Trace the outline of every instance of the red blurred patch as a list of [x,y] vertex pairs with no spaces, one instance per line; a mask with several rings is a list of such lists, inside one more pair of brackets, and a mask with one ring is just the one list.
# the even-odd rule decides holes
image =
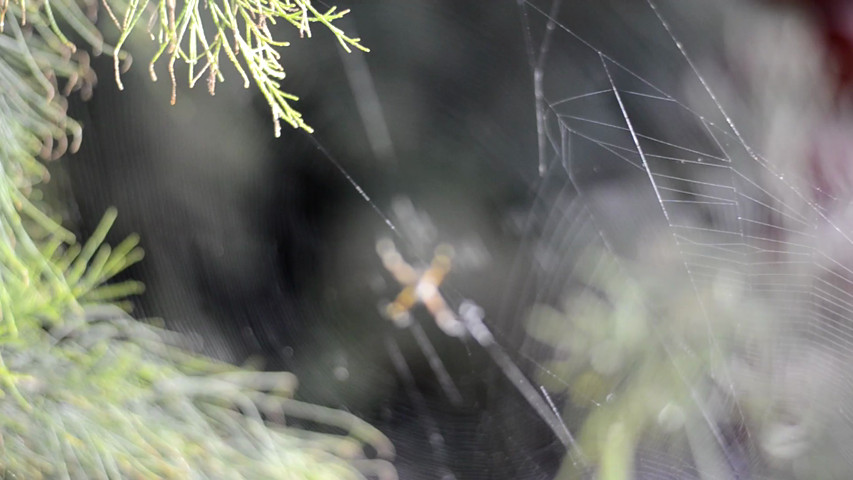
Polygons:
[[839,118],[826,123],[822,128],[816,131],[813,148],[809,160],[809,165],[814,191],[814,196],[819,205],[830,212],[841,206],[845,207],[853,198],[853,192],[851,188],[853,184],[853,136],[850,132],[851,128],[851,123]]
[[807,159],[807,173],[810,177],[813,199],[831,216],[843,214],[853,200],[853,132],[853,121],[846,111],[853,99],[853,0],[767,0],[772,3],[796,6],[805,10],[813,19],[822,39],[827,59],[833,67],[830,80],[836,84],[836,99],[840,108],[835,115],[831,115],[814,133],[811,151]]
[[849,90],[853,85],[853,0],[773,0],[778,4],[794,4],[805,8],[812,13],[820,30],[828,56],[836,67],[836,79],[839,90]]

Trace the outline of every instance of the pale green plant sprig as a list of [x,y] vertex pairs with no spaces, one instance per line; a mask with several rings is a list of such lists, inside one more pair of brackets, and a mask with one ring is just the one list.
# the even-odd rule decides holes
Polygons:
[[[56,36],[31,16],[31,23],[26,27],[22,27],[15,22],[9,22],[6,35],[0,34],[0,86],[3,90],[1,113],[8,121],[8,130],[2,134],[10,140],[0,147],[5,159],[20,158],[17,162],[31,173],[30,177],[41,181],[47,170],[37,161],[36,157],[55,159],[65,153],[70,146],[72,152],[79,146],[82,136],[82,127],[66,115],[67,105],[63,95],[76,88],[88,94],[94,81],[94,76],[88,65],[88,56],[84,52],[74,53],[64,47]],[[57,76],[66,78],[65,87],[60,92],[56,80]],[[21,148],[20,157],[13,156],[12,148]],[[72,139],[69,146],[68,137]]]
[[[13,205],[5,205],[1,214],[3,230],[0,236],[0,349],[0,381],[3,391],[12,394],[23,410],[31,411],[31,405],[20,393],[17,386],[20,379],[30,377],[15,369],[9,370],[3,362],[6,347],[31,345],[45,335],[44,328],[61,324],[70,313],[81,311],[81,305],[96,300],[117,300],[142,291],[139,282],[127,281],[106,285],[107,280],[142,258],[141,250],[137,248],[138,238],[130,237],[113,250],[102,243],[107,231],[115,218],[115,211],[109,211],[94,234],[81,249],[75,242],[72,235],[42,213],[34,205],[29,204],[30,215],[27,220],[21,218]],[[0,193],[15,192],[14,188],[8,182],[0,187]],[[31,230],[41,231],[42,239],[28,235]],[[11,197],[26,202],[30,200],[16,192]],[[0,174],[0,180],[7,179]]]
[[[3,33],[8,25],[14,25],[20,28],[32,29],[43,40],[47,42],[53,51],[64,54],[77,52],[77,45],[66,36],[69,30],[89,45],[95,55],[106,53],[110,55],[114,53],[113,48],[104,43],[102,35],[95,25],[98,10],[98,6],[95,0],[22,0],[0,0],[0,33]],[[122,60],[128,58],[124,52],[118,54]]]
[[[314,131],[291,104],[299,98],[284,91],[281,82],[286,77],[278,49],[290,46],[289,42],[275,40],[269,28],[280,19],[298,29],[300,36],[311,36],[311,23],[320,23],[328,29],[348,53],[354,48],[367,51],[358,38],[349,37],[333,23],[347,14],[349,10],[339,11],[333,6],[323,13],[318,10],[308,0],[187,0],[180,4],[173,0],[160,0],[154,3],[149,0],[129,0],[119,19],[109,1],[105,0],[104,6],[120,33],[114,53],[116,83],[122,89],[119,64],[121,50],[144,15],[148,13],[149,34],[160,44],[149,65],[149,72],[153,80],[157,80],[155,65],[165,55],[172,88],[171,103],[176,103],[177,87],[175,64],[179,59],[188,65],[188,83],[192,89],[205,75],[208,92],[215,94],[216,83],[224,81],[220,62],[223,54],[239,73],[246,89],[254,82],[270,106],[276,135],[280,136],[281,120],[295,128]],[[211,22],[214,28],[206,27],[204,22]],[[156,24],[156,36],[151,30]]]
[[[71,306],[76,305],[76,297],[62,271],[45,253],[43,249],[73,244],[75,236],[46,214],[36,195],[39,185],[49,179],[48,169],[39,159],[54,159],[79,147],[82,133],[81,125],[66,115],[67,103],[64,95],[76,89],[88,94],[94,81],[85,51],[73,52],[38,13],[39,2],[4,7],[5,27],[0,36],[0,342],[13,340],[34,309],[57,319]],[[56,10],[64,13],[73,8],[60,2]],[[24,8],[32,9],[24,25]]]

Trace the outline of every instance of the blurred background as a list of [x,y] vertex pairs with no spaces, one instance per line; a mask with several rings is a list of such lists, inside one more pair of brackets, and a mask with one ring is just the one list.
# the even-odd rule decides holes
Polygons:
[[[336,4],[353,10],[340,25],[372,50],[348,55],[323,31],[282,51],[286,84],[315,134],[287,129],[275,139],[266,103],[231,74],[215,95],[179,87],[177,106],[169,107],[169,82],[152,83],[145,68],[152,47],[142,35],[134,45],[135,65],[124,75],[125,91],[116,90],[110,58],[95,58],[100,81],[90,102],[75,101],[71,114],[85,125],[82,150],[56,169],[56,182],[69,199],[68,222],[86,237],[110,204],[120,211],[114,238],[140,233],[147,258],[126,275],[144,281],[148,289],[134,304],[137,318],[157,317],[192,338],[199,351],[230,362],[297,373],[300,398],[355,412],[388,434],[397,447],[399,478],[452,479],[641,478],[848,478],[850,420],[843,408],[852,384],[844,366],[851,348],[849,197],[848,89],[851,33],[847,2],[560,1],[488,2],[370,0]],[[425,308],[413,308],[414,327],[399,328],[382,313],[403,287],[385,269],[375,246],[381,238],[391,238],[405,261],[426,270],[439,244],[454,246],[451,270],[440,290],[452,310],[468,299],[480,305],[499,349],[562,423],[543,418],[492,351],[470,338],[448,337]],[[563,424],[577,439],[568,448],[557,439]]]

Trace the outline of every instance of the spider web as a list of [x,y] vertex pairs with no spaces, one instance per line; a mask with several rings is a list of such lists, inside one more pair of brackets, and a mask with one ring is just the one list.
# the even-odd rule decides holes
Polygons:
[[[597,266],[586,274],[586,286],[608,284],[607,275],[655,276],[655,269],[664,268],[671,293],[680,291],[672,285],[688,285],[686,296],[693,297],[710,358],[721,363],[707,372],[723,393],[725,405],[713,407],[696,378],[681,376],[704,425],[686,425],[692,460],[681,473],[667,473],[659,451],[638,453],[637,475],[642,478],[778,478],[791,475],[843,476],[850,468],[846,446],[830,447],[819,437],[850,436],[848,419],[838,419],[834,402],[851,394],[850,375],[838,366],[850,353],[851,271],[842,254],[850,245],[849,229],[832,218],[839,202],[807,177],[801,157],[798,170],[766,158],[743,133],[660,7],[650,0],[643,7],[657,19],[657,29],[675,50],[664,63],[683,75],[679,88],[664,87],[631,65],[631,58],[617,57],[576,31],[570,6],[558,2],[524,2],[521,8],[535,93],[540,167],[546,188],[560,191],[542,206],[546,227],[539,241],[545,257],[534,295],[548,303],[566,292],[589,261]],[[741,405],[750,398],[747,385],[762,377],[771,379],[762,394],[771,397],[758,415],[765,415],[759,422]],[[671,352],[685,346],[663,318],[650,339],[677,361]],[[837,428],[808,432],[807,419],[813,413],[840,422]],[[573,62],[589,67],[585,80],[568,81],[560,68]],[[727,319],[721,317],[720,305],[732,302],[737,316],[734,336],[725,333]],[[816,378],[807,399],[794,398],[804,375]],[[833,463],[823,471],[799,457],[810,447],[809,454]],[[654,308],[677,297],[654,298],[653,288],[644,302]],[[602,188],[601,184],[616,172],[621,179],[615,188]],[[735,446],[727,429],[736,424],[743,432]],[[743,347],[737,343],[759,331],[760,341]],[[792,460],[785,469],[773,464],[774,456]],[[748,303],[758,303],[764,314],[747,313]],[[716,459],[703,458],[702,449],[722,452]],[[648,120],[649,112],[666,125],[663,130]],[[641,265],[629,272],[624,268],[624,258]],[[786,419],[774,418],[776,408],[785,410]],[[592,250],[592,258],[567,253]],[[555,257],[561,259],[556,268],[546,266]],[[617,188],[630,188],[633,193],[620,195]],[[798,453],[782,452],[784,442]],[[652,227],[631,220],[633,214]],[[614,218],[613,209],[628,210]],[[777,421],[790,430],[782,434]]]
[[[852,239],[839,216],[845,195],[822,188],[807,169],[807,125],[791,133],[794,152],[765,154],[767,121],[783,107],[749,115],[719,71],[704,74],[700,59],[719,33],[702,24],[706,15],[719,24],[730,6],[703,7],[695,2],[584,2],[520,0],[518,10],[532,82],[535,113],[538,178],[530,181],[536,199],[522,222],[525,240],[516,259],[503,308],[469,322],[468,356],[479,342],[512,387],[497,387],[498,396],[516,396],[515,400],[484,401],[497,420],[485,418],[476,426],[503,437],[495,451],[509,459],[452,461],[444,438],[454,429],[437,420],[434,406],[407,366],[407,358],[395,340],[386,339],[389,354],[428,436],[430,453],[403,461],[429,463],[440,478],[477,478],[473,464],[502,465],[486,477],[554,478],[553,458],[557,457],[557,478],[598,474],[603,478],[841,478],[851,469],[849,443],[853,429],[840,401],[853,395],[853,380],[845,368],[853,338],[848,318],[853,308],[853,272],[844,258]],[[632,379],[640,375],[624,364],[601,404],[590,397],[586,405],[569,405],[577,381],[559,367],[565,345],[533,337],[515,341],[538,307],[550,306],[570,333],[578,319],[572,305],[586,291],[618,309],[619,289],[639,290],[638,311],[649,311],[647,348],[661,351],[681,390],[677,427],[666,429],[662,406],[654,425],[640,429],[635,448],[618,460],[585,451],[584,441],[576,441],[586,417],[606,403],[620,416],[619,396],[629,398]],[[365,66],[344,61],[353,91],[370,93],[358,106],[376,157],[394,157],[394,147]],[[434,348],[420,326],[412,333],[446,396],[464,404]],[[457,281],[444,286],[463,320],[473,307]],[[595,365],[619,354],[597,354],[595,345],[588,348],[593,371],[606,376],[614,372]],[[405,223],[413,214],[396,216],[403,240],[423,240],[423,235],[407,235]],[[530,426],[531,419],[541,420],[548,432]],[[551,436],[547,444],[530,439],[530,435]],[[699,361],[698,371],[681,363]],[[425,249],[413,248],[422,263]]]

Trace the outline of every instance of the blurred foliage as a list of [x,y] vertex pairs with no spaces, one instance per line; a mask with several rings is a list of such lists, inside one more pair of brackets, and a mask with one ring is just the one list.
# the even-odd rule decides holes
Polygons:
[[[66,116],[66,96],[77,89],[86,98],[96,81],[86,54],[67,39],[59,25],[119,60],[125,53],[104,46],[93,21],[98,4],[55,0],[12,3],[0,0],[0,281],[0,469],[4,478],[196,478],[299,479],[364,478],[364,474],[395,479],[394,468],[385,460],[393,456],[393,447],[380,432],[348,413],[299,402],[293,398],[297,379],[286,373],[245,371],[191,354],[178,336],[135,320],[120,308],[127,297],[143,291],[139,281],[114,281],[115,276],[143,257],[135,235],[112,247],[103,243],[117,213],[110,209],[87,242],[79,243],[42,201],[41,185],[50,178],[42,160],[58,158],[81,143],[81,125]],[[121,13],[121,43],[146,11],[160,21],[160,54],[168,54],[170,74],[176,57],[192,65],[201,60],[212,77],[221,80],[218,57],[221,48],[235,64],[238,50],[277,118],[307,129],[277,81],[283,76],[266,23],[283,18],[308,35],[310,22],[320,22],[332,29],[343,45],[360,46],[330,24],[344,12],[317,12],[308,1],[205,3],[218,31],[210,42],[205,41],[197,2],[186,2],[175,19],[176,4],[163,0],[156,11],[143,2],[105,5],[106,11]],[[289,426],[293,418],[324,426],[322,434]],[[189,44],[182,44],[185,32],[189,31]]]
[[[3,442],[2,469],[10,478],[142,478],[175,479],[197,478],[296,479],[330,479],[363,478],[362,473],[379,472],[383,478],[394,478],[393,468],[385,462],[364,459],[364,445],[370,445],[386,458],[394,452],[380,432],[349,414],[293,400],[297,380],[289,373],[243,371],[184,353],[179,338],[135,320],[114,306],[89,306],[43,334],[32,332],[2,346],[7,388],[16,398],[1,401]],[[314,433],[285,426],[285,418],[302,418],[332,426],[342,434]]]
[[[564,298],[561,309],[541,304],[532,308],[525,326],[531,339],[554,350],[537,380],[552,393],[565,396],[564,419],[582,419],[568,427],[577,433],[577,451],[564,463],[558,479],[582,478],[591,467],[602,480],[633,479],[638,448],[645,442],[657,442],[657,449],[679,450],[688,445],[694,460],[707,459],[698,469],[720,464],[720,446],[693,434],[727,417],[745,421],[744,411],[730,411],[738,408],[731,398],[730,360],[747,351],[755,363],[764,354],[757,339],[769,343],[770,332],[760,331],[767,309],[749,308],[747,299],[730,290],[722,277],[715,287],[698,293],[690,282],[675,282],[676,274],[657,265],[635,264],[592,247],[582,255],[572,275],[577,283]],[[705,471],[709,478],[724,478],[726,473]],[[760,412],[765,404],[749,410]]]

